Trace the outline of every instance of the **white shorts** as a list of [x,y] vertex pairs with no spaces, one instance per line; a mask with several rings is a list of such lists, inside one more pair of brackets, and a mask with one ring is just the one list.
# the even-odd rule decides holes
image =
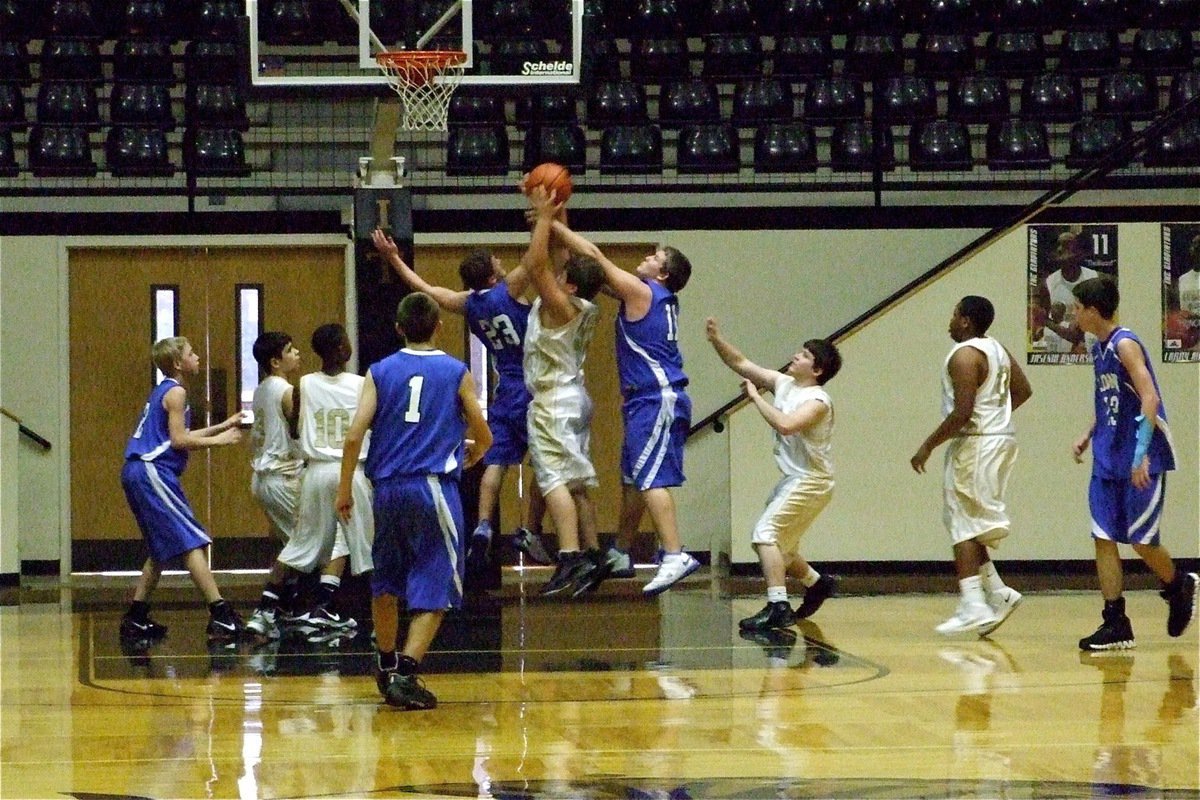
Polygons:
[[285,542],[292,538],[295,529],[302,471],[290,474],[275,472],[256,472],[252,474],[251,485],[252,494],[265,512],[273,528],[277,530]]
[[308,573],[336,558],[348,555],[352,574],[357,575],[372,569],[371,548],[374,538],[374,519],[372,509],[372,488],[360,464],[355,472],[351,487],[353,503],[350,522],[342,523],[337,517],[334,506],[341,469],[340,461],[311,461],[305,471],[301,486],[295,534],[278,556],[279,561],[299,571]]
[[1004,500],[1007,485],[1018,451],[1014,437],[1005,435],[971,435],[952,438],[946,450],[944,472],[944,523],[954,544],[973,539],[993,548],[1009,534],[1010,524]]
[[831,500],[834,481],[824,478],[816,478],[810,475],[784,476],[775,487],[767,501],[766,507],[756,523],[751,538],[753,544],[776,544],[784,555],[798,554],[799,540],[815,519]]
[[591,487],[598,485],[595,469],[590,458],[590,427],[593,409],[593,404],[586,391],[574,386],[536,394],[529,406],[527,414],[531,462],[538,485],[544,495],[562,485],[580,485]]

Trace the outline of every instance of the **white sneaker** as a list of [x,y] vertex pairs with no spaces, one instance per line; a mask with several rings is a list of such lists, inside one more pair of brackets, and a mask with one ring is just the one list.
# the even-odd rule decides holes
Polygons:
[[954,615],[934,628],[937,633],[948,636],[965,633],[975,633],[986,627],[994,624],[997,618],[996,613],[986,603],[974,603],[969,605],[960,604]]
[[1006,586],[996,592],[989,594],[988,603],[996,617],[994,622],[977,630],[979,636],[988,636],[1002,625],[1022,601],[1023,595],[1011,587]]
[[606,556],[607,562],[613,567],[608,577],[617,578],[630,578],[636,575],[630,554],[621,550],[614,546],[610,546],[607,551]]
[[257,608],[245,625],[246,629],[261,637],[272,639],[278,639],[280,635],[276,611]]
[[642,588],[645,597],[653,597],[669,589],[676,583],[699,569],[701,564],[687,552],[664,555],[662,562],[654,578]]

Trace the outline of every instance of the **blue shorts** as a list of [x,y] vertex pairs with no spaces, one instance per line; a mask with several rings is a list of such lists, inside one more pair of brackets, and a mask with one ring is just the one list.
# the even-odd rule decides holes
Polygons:
[[440,476],[420,476],[390,479],[375,483],[373,505],[375,520],[375,536],[372,548],[373,571],[371,581],[373,596],[392,595],[404,599],[408,609],[416,611],[439,611],[462,606],[464,566],[462,532],[464,528],[462,507],[457,479]]
[[195,516],[184,494],[178,474],[170,470],[159,468],[152,462],[134,459],[125,461],[121,474],[121,481],[128,503],[150,552],[150,556],[155,562],[164,563],[211,543],[211,539]]
[[1164,505],[1166,478],[1165,474],[1150,475],[1150,483],[1145,490],[1138,490],[1128,478],[1116,480],[1092,476],[1089,488],[1089,504],[1092,521],[1092,538],[1126,544],[1141,544],[1157,546],[1160,540],[1159,526]]
[[626,396],[622,408],[624,431],[621,458],[622,481],[642,491],[653,488],[681,486],[685,480],[683,469],[683,452],[691,418],[691,400],[682,388],[670,388]]
[[493,443],[482,459],[484,465],[514,465],[522,462],[528,449],[527,411],[531,396],[523,381],[517,381],[502,375],[497,383],[492,401],[488,410],[488,424],[493,436]]

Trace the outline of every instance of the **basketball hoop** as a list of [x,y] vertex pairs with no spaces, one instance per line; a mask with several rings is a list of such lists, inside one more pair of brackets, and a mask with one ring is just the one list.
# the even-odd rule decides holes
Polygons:
[[459,51],[389,51],[376,54],[376,61],[403,103],[402,128],[406,130],[446,130],[449,99],[463,76],[466,53]]

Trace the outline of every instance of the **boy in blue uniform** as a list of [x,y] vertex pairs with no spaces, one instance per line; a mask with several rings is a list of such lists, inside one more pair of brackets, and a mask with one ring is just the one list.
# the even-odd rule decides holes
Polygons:
[[[430,295],[444,311],[463,315],[469,328],[491,355],[498,379],[488,411],[488,420],[495,442],[483,459],[485,469],[479,486],[478,521],[470,542],[469,565],[475,572],[486,563],[493,533],[491,523],[502,482],[509,467],[522,463],[528,448],[526,416],[531,396],[525,384],[522,362],[530,304],[524,296],[531,283],[524,263],[506,275],[498,259],[485,250],[475,250],[459,264],[459,273],[466,290],[458,291],[430,284],[404,262],[394,241],[378,228],[372,236],[376,249],[409,288]],[[512,544],[536,563],[546,565],[554,563],[539,536],[546,505],[536,483],[532,482],[525,520],[512,536]]]
[[[365,470],[374,487],[375,538],[372,548],[372,607],[377,649],[376,685],[388,705],[409,709],[435,708],[436,698],[417,677],[419,665],[434,638],[447,609],[461,607],[464,551],[462,538],[463,516],[458,484],[463,468],[477,463],[490,446],[493,439],[475,395],[475,385],[465,364],[437,349],[430,343],[440,326],[438,305],[429,295],[417,291],[400,301],[395,325],[408,344],[394,354],[372,365],[367,373],[358,407],[344,442],[341,474],[334,508],[347,521],[353,505],[352,480],[367,430],[372,434]],[[396,651],[401,596],[412,615],[402,652]]]
[[207,632],[209,639],[237,638],[244,625],[232,606],[221,596],[208,564],[207,549],[212,540],[195,516],[183,492],[180,477],[188,462],[188,451],[240,442],[241,411],[216,425],[194,431],[190,429],[191,412],[180,377],[199,373],[200,358],[185,337],[171,337],[156,342],[152,350],[152,361],[165,377],[151,392],[138,423],[127,444],[121,478],[127,501],[150,551],[129,608],[121,621],[120,636],[127,640],[152,641],[164,637],[168,628],[149,617],[149,598],[156,587],[164,564],[180,557],[211,611]]
[[1114,322],[1120,299],[1116,282],[1105,276],[1083,281],[1073,288],[1075,319],[1081,330],[1098,338],[1092,349],[1095,377],[1095,414],[1091,425],[1074,444],[1073,453],[1078,463],[1091,442],[1094,455],[1089,500],[1098,576],[1104,601],[1102,624],[1095,633],[1080,640],[1079,649],[1087,651],[1134,648],[1132,625],[1125,613],[1122,566],[1117,544],[1130,544],[1163,584],[1161,595],[1168,604],[1168,635],[1180,637],[1193,619],[1198,583],[1197,575],[1177,569],[1168,551],[1160,543],[1159,525],[1165,497],[1165,474],[1176,466],[1166,411],[1144,346],[1134,333]]
[[[617,544],[627,547],[648,508],[664,554],[656,576],[642,588],[646,597],[656,596],[699,568],[699,562],[682,548],[677,523],[676,507],[670,489],[684,484],[683,451],[691,418],[691,403],[686,391],[688,380],[678,345],[679,305],[677,294],[688,284],[692,264],[674,247],[661,247],[644,259],[632,274],[611,263],[597,246],[570,229],[563,221],[555,221],[553,233],[571,252],[596,259],[604,269],[607,291],[621,302],[616,319],[616,357],[622,396],[623,441],[621,455],[623,492]],[[610,550],[609,557],[615,576],[632,576],[628,554],[617,547]]]

